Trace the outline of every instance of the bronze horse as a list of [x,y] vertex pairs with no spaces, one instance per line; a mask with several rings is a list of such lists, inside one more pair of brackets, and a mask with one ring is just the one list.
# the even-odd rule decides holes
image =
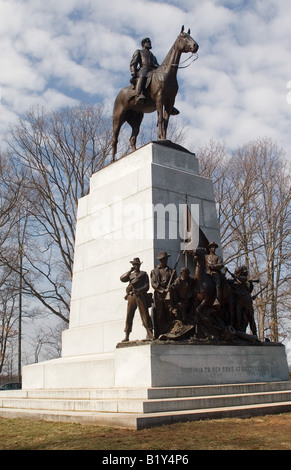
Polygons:
[[139,133],[141,123],[145,113],[151,113],[157,110],[158,118],[158,139],[162,140],[166,140],[167,129],[170,115],[172,114],[176,96],[178,91],[177,72],[182,53],[197,53],[199,46],[190,35],[190,28],[186,34],[183,26],[179,35],[163,62],[158,68],[153,71],[150,84],[146,92],[147,100],[143,103],[135,104],[135,90],[130,86],[123,88],[117,96],[114,104],[113,119],[112,160],[114,162],[117,149],[118,137],[122,125],[126,122],[132,127],[132,133],[130,139],[130,144],[133,151],[136,150],[136,140]]

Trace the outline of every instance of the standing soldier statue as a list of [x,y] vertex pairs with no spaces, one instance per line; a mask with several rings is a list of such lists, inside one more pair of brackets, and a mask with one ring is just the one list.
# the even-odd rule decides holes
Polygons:
[[125,337],[123,341],[129,341],[129,336],[132,330],[133,319],[135,312],[138,307],[143,325],[147,332],[149,339],[153,339],[153,325],[148,311],[149,305],[149,294],[147,292],[149,289],[149,279],[148,274],[144,271],[140,271],[141,262],[139,258],[134,258],[134,260],[129,262],[133,265],[131,269],[120,277],[121,282],[129,282],[129,283],[126,289],[126,294],[125,298],[128,302],[127,307],[127,312],[125,328]]
[[222,274],[221,270],[224,266],[223,262],[221,257],[216,254],[215,251],[218,246],[215,242],[211,242],[207,247],[208,252],[205,256],[206,268],[206,273],[210,274],[215,283],[216,287],[217,301],[221,307],[223,302],[222,287]]
[[170,283],[175,281],[176,277],[176,272],[167,266],[168,259],[170,255],[163,251],[158,254],[157,259],[160,261],[157,267],[151,271],[151,284],[154,290],[154,321],[155,337],[158,338],[162,334],[166,333],[170,324],[174,319],[172,312],[172,305],[170,295]]

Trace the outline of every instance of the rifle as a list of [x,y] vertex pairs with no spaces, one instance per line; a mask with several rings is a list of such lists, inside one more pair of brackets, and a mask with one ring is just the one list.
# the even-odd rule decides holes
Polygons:
[[[225,271],[226,271],[236,280],[240,283],[241,283],[240,279],[234,274],[232,272],[231,273],[227,267],[225,267]],[[257,279],[249,279],[248,282],[258,283],[261,282]]]
[[130,293],[131,295],[133,294],[137,296],[141,295],[135,292],[135,286],[140,280],[144,275],[144,273],[143,272],[139,272],[136,277],[137,278],[132,279],[129,283],[126,289],[126,293],[125,300],[127,300],[127,297]]
[[[267,285],[266,285],[256,294],[252,296],[251,297],[252,300],[255,300],[260,294],[261,293],[267,288]],[[242,283],[241,282],[234,274],[229,271],[227,267],[225,267],[225,271],[229,272],[230,275],[236,280],[240,283]],[[254,280],[249,280],[249,282],[257,283],[261,282],[257,279],[252,279]]]
[[225,272],[228,272],[232,277],[234,279],[240,283],[242,282],[236,277],[238,276],[234,276],[236,275],[234,274],[226,267],[225,268]]
[[177,258],[173,269],[172,272],[167,288],[168,288],[168,290],[171,285],[174,275],[176,271],[177,266],[179,262],[180,258],[182,254],[182,252],[180,252]]
[[254,300],[267,288],[268,284],[262,288],[259,292],[251,297],[252,299],[253,300]]
[[169,290],[171,286],[174,275],[175,275],[177,266],[179,262],[180,258],[182,254],[182,251],[181,251],[178,256],[175,263],[174,267],[172,271],[170,279],[168,283],[167,288],[168,291],[166,295],[166,300],[169,300],[170,296],[170,294]]

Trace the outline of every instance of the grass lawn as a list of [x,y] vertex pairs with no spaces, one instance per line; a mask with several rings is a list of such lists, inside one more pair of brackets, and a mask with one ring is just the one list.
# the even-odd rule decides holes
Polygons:
[[23,419],[8,419],[0,418],[0,450],[111,450],[126,450],[130,451],[139,450],[231,450],[291,450],[291,413],[276,415],[270,415],[245,419],[238,418],[215,420],[209,420],[176,424],[152,428],[138,431],[68,423],[51,422]]

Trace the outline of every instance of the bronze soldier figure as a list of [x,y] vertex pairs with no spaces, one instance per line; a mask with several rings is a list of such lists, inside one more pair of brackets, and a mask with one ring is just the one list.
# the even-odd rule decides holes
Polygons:
[[129,262],[132,264],[132,268],[120,277],[121,282],[129,282],[129,283],[126,289],[126,294],[125,298],[128,302],[127,307],[127,312],[125,328],[125,337],[123,341],[129,341],[129,336],[132,330],[133,319],[135,312],[138,307],[143,325],[147,332],[149,339],[153,339],[153,325],[148,311],[149,303],[149,294],[147,292],[149,289],[149,279],[148,274],[144,271],[140,271],[140,267],[142,263],[138,257]]
[[221,270],[224,266],[221,256],[216,255],[215,251],[218,246],[215,242],[211,242],[207,247],[209,253],[205,255],[206,268],[206,272],[211,275],[214,281],[216,286],[217,300],[221,307],[223,302],[222,287],[222,275]]
[[254,312],[252,299],[251,295],[254,286],[253,283],[259,281],[255,280],[248,280],[248,270],[246,266],[242,266],[235,269],[234,279],[228,281],[234,293],[235,297],[235,318],[233,319],[234,327],[240,331],[245,332],[248,324],[253,335],[257,335],[257,329],[254,317]]
[[170,324],[174,318],[171,311],[172,309],[172,302],[169,294],[170,282],[174,282],[176,278],[176,274],[167,264],[170,255],[163,251],[158,254],[157,258],[159,261],[157,268],[153,269],[151,273],[151,284],[154,290],[154,321],[155,337],[158,338],[161,334],[166,333]]
[[157,60],[150,50],[152,46],[150,38],[146,38],[141,41],[142,49],[134,52],[130,65],[130,69],[132,77],[131,82],[132,84],[137,78],[136,89],[136,95],[135,102],[137,103],[146,99],[144,95],[145,88],[147,80],[149,76],[153,69],[159,67]]
[[189,268],[183,267],[180,272],[180,277],[176,279],[172,286],[173,298],[173,303],[174,307],[172,312],[174,313],[178,320],[181,320],[185,325],[190,320],[191,314],[194,314],[194,305],[195,285],[194,278],[191,278]]

